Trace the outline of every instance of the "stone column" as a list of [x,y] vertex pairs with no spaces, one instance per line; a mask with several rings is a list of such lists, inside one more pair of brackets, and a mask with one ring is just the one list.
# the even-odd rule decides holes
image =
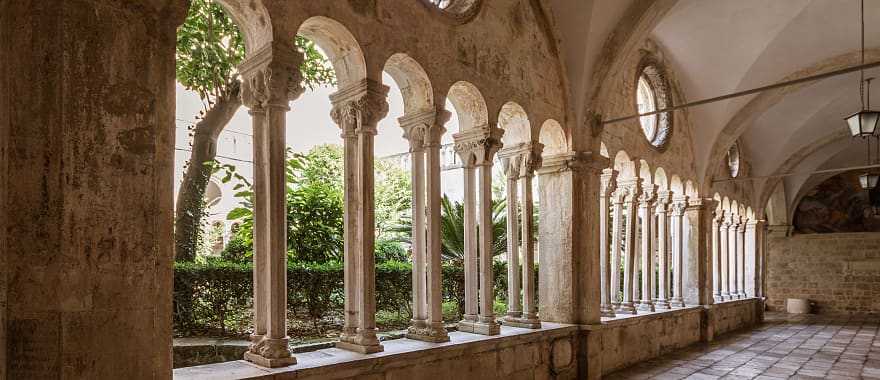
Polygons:
[[737,256],[738,263],[737,264],[738,272],[737,276],[738,282],[737,286],[738,292],[738,298],[743,299],[747,297],[745,286],[746,286],[745,247],[745,236],[746,224],[748,220],[745,216],[741,216],[740,222],[737,231],[737,245],[738,249]]
[[243,79],[242,95],[244,104],[251,106],[254,116],[255,191],[254,195],[255,245],[255,302],[255,331],[251,346],[244,356],[246,360],[265,367],[277,367],[290,365],[296,362],[289,352],[286,327],[287,315],[287,227],[286,192],[287,188],[286,167],[286,114],[289,110],[289,102],[302,94],[301,79],[298,68],[303,60],[302,55],[289,47],[270,45],[255,53],[238,67]]
[[673,200],[671,218],[671,230],[673,273],[672,279],[673,296],[670,303],[672,307],[678,308],[685,307],[683,289],[683,269],[684,260],[683,256],[684,252],[683,219],[688,197],[681,195],[676,195]]
[[[442,295],[440,290],[442,269],[441,265],[439,244],[440,206],[440,183],[439,138],[443,135],[436,132],[444,127],[436,123],[440,119],[434,109],[400,117],[399,122],[410,145],[411,161],[412,196],[413,242],[412,246],[413,264],[413,320],[407,332],[407,338],[432,342],[444,342],[450,340],[442,323]],[[443,121],[448,118],[448,112],[442,111]]]
[[[617,267],[612,266],[613,264],[620,265],[617,261],[612,259],[612,254],[610,250],[609,237],[614,238],[609,230],[609,224],[611,221],[609,213],[609,199],[616,186],[617,171],[611,168],[607,168],[602,171],[600,178],[599,213],[599,242],[601,295],[600,312],[602,317],[615,317],[613,306],[616,294],[616,290],[612,293],[612,269],[616,272]],[[616,227],[612,231],[619,231]],[[615,280],[618,276],[613,276]]]
[[669,233],[667,208],[671,198],[671,192],[662,189],[658,194],[655,213],[657,220],[657,249],[659,265],[658,274],[658,289],[654,307],[658,310],[666,310],[670,309],[669,278],[669,251],[668,242]]
[[728,232],[728,248],[729,252],[728,256],[729,262],[729,277],[730,299],[738,299],[740,292],[738,288],[739,283],[738,252],[739,252],[738,243],[739,215],[731,214],[731,223]]
[[722,301],[726,301],[730,300],[730,264],[729,255],[730,249],[729,238],[730,221],[729,213],[722,211],[718,217],[721,222],[719,229],[720,257],[721,264],[720,268],[721,276],[721,297]]
[[[508,256],[508,277],[509,297],[509,312],[502,322],[506,325],[527,328],[540,328],[540,322],[537,316],[537,307],[535,303],[534,280],[534,249],[532,179],[534,171],[541,163],[541,152],[544,145],[537,143],[529,143],[506,148],[499,153],[508,176],[508,252],[517,252],[516,242],[519,237],[515,231],[517,227],[516,218],[516,184],[520,186],[519,191],[522,196],[521,204],[522,208],[521,236],[522,244],[522,268],[519,274],[518,261],[515,254]],[[518,304],[520,281],[522,281],[522,308],[519,312],[510,306],[512,304]]]
[[521,289],[519,261],[519,231],[518,212],[519,206],[517,198],[520,163],[521,158],[516,153],[514,148],[506,148],[499,153],[507,181],[506,191],[507,227],[507,254],[508,298],[508,309],[505,321],[514,321],[522,316],[522,310],[520,306]]
[[610,270],[610,301],[612,310],[618,310],[620,306],[620,295],[622,291],[620,266],[623,253],[623,243],[622,236],[624,223],[623,218],[623,210],[627,189],[621,186],[616,186],[616,190],[612,194],[612,234],[611,238],[612,245],[611,249]]
[[712,265],[711,260],[710,233],[707,228],[711,223],[709,210],[715,208],[715,201],[710,199],[692,198],[688,200],[683,221],[684,238],[683,249],[683,283],[682,288],[685,305],[707,305],[712,303],[712,291],[711,286],[712,282],[710,266]]
[[[386,99],[388,87],[374,80],[364,80],[332,95],[331,99],[334,104],[341,104],[342,113],[349,122],[355,125],[356,145],[355,150],[346,145],[346,167],[350,164],[349,157],[350,153],[356,153],[353,173],[346,172],[345,181],[355,180],[355,187],[359,192],[359,205],[356,209],[354,220],[357,243],[356,247],[351,247],[346,259],[354,257],[353,262],[345,262],[349,273],[348,280],[354,280],[354,292],[347,286],[346,296],[355,293],[356,322],[357,328],[353,337],[350,328],[343,332],[337,347],[362,353],[378,352],[383,350],[376,336],[375,311],[375,264],[374,241],[375,237],[374,192],[374,150],[373,143],[377,124],[387,113],[388,107]],[[334,118],[338,119],[339,107],[334,107]],[[351,209],[347,209],[345,213],[350,214]]]
[[636,310],[633,298],[635,283],[635,278],[637,274],[635,270],[636,251],[638,250],[637,243],[637,218],[638,198],[641,191],[641,178],[626,180],[626,186],[628,190],[626,201],[626,206],[627,214],[625,220],[625,246],[623,298],[618,312],[624,314],[636,314]]
[[540,209],[539,237],[540,256],[539,287],[541,320],[564,323],[593,324],[600,322],[600,294],[598,228],[599,180],[601,170],[609,166],[608,159],[586,152],[572,152],[564,154],[544,156],[542,167],[538,172],[540,177]]
[[716,303],[723,301],[721,290],[722,278],[722,272],[721,235],[722,212],[716,209],[713,213],[713,218],[711,222],[711,234],[712,264],[713,301]]
[[[493,311],[494,301],[492,203],[492,168],[494,155],[502,146],[500,139],[504,132],[500,129],[484,126],[459,133],[453,136],[456,142],[456,151],[466,152],[478,170],[479,222],[479,290],[479,302],[478,315],[475,321],[467,319],[468,315],[466,310],[466,319],[459,323],[459,331],[464,331],[487,335],[497,335],[501,329],[495,320]],[[470,289],[476,288],[474,271],[472,269],[470,278],[473,284]],[[473,183],[470,183],[470,191],[466,190],[466,196],[473,195]],[[468,268],[466,264],[466,289],[468,278]],[[467,188],[470,181],[465,182]]]
[[641,299],[639,302],[639,310],[651,312],[655,310],[653,301],[654,289],[654,246],[655,238],[653,229],[654,223],[653,221],[655,212],[654,208],[655,192],[653,184],[646,184],[639,198],[639,218],[641,225],[641,284],[642,288],[641,293]]

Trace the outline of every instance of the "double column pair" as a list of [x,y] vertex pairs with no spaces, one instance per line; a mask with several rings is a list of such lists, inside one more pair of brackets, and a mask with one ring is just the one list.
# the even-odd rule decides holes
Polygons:
[[398,120],[410,145],[412,194],[412,246],[413,268],[412,278],[413,298],[413,318],[407,333],[407,338],[432,342],[445,342],[449,340],[442,318],[441,247],[440,226],[441,218],[441,190],[440,186],[441,166],[441,138],[445,130],[443,126],[451,115],[447,110],[429,110],[402,117]]
[[[492,169],[494,156],[502,146],[501,137],[504,131],[485,124],[454,135],[455,149],[461,159],[464,175],[464,233],[465,307],[463,319],[458,325],[458,330],[487,335],[496,335],[500,333],[500,327],[496,321],[493,310],[494,301],[493,251],[492,188]],[[479,181],[474,181],[477,176]]]
[[[541,153],[544,145],[537,143],[523,143],[515,146],[503,148],[499,153],[507,180],[507,259],[508,281],[508,312],[501,323],[510,326],[528,328],[540,328],[541,324],[538,318],[534,287],[534,234],[532,181],[536,170],[541,164]],[[520,248],[522,253],[522,262],[519,257]],[[518,196],[522,196],[521,201]]]
[[387,114],[388,108],[386,98],[389,88],[375,81],[366,79],[348,86],[331,95],[332,109],[331,116],[342,132],[344,151],[344,285],[345,304],[344,327],[336,347],[362,353],[375,353],[383,350],[376,335],[375,266],[374,241],[375,237],[374,194],[374,138],[377,132],[377,123]]
[[245,359],[265,367],[277,367],[295,364],[296,360],[289,352],[286,324],[287,314],[287,288],[286,267],[287,249],[286,226],[286,113],[290,110],[289,103],[303,93],[299,68],[304,56],[293,47],[280,44],[270,44],[255,53],[238,68],[242,78],[242,102],[249,108],[253,124],[254,172],[254,282],[254,332],[251,337],[252,344],[244,355]]

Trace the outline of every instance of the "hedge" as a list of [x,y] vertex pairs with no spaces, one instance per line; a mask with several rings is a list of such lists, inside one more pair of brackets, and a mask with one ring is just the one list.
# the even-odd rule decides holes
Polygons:
[[[251,327],[253,283],[252,265],[215,260],[204,263],[176,263],[174,270],[174,326],[176,335],[210,334],[215,335],[245,335]],[[330,319],[341,319],[343,312],[343,263],[313,264],[289,263],[287,270],[289,318],[304,323],[310,323],[316,331],[321,329],[319,325]],[[377,310],[397,313],[411,318],[411,264],[407,262],[388,261],[376,265],[376,282]],[[444,264],[442,278],[443,300],[458,305],[459,315],[464,302],[464,274],[462,266]],[[496,299],[506,299],[506,263],[496,262],[494,267]]]

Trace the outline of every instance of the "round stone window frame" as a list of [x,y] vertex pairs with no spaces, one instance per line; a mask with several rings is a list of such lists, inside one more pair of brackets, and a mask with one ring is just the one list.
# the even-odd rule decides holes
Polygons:
[[474,18],[479,13],[483,0],[449,0],[449,4],[442,8],[438,5],[434,4],[432,0],[418,0],[431,11],[443,16],[447,20],[455,24],[463,24],[468,22]]
[[726,163],[728,171],[730,178],[736,178],[739,176],[741,167],[741,151],[738,142],[736,142],[728,149],[726,157]]
[[[673,102],[671,88],[664,69],[660,63],[651,58],[646,58],[639,64],[633,88],[634,90],[632,99],[636,111],[638,114],[638,89],[640,79],[644,78],[652,90],[655,104],[655,110],[661,110],[672,106]],[[655,127],[655,131],[653,139],[649,139],[645,134],[641,124],[641,120],[639,120],[639,128],[649,145],[653,148],[662,152],[666,149],[674,131],[674,112],[666,112],[664,113],[656,114]]]

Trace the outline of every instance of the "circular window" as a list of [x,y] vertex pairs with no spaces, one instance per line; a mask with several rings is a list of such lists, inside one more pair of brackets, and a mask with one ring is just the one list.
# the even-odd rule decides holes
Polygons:
[[450,17],[454,20],[462,23],[468,21],[477,14],[481,0],[421,0],[425,3],[428,4],[437,10]]
[[[637,99],[638,113],[647,113],[656,111],[656,105],[654,91],[645,76],[643,75],[638,79]],[[657,119],[656,115],[640,116],[640,121],[642,129],[646,137],[649,141],[653,141],[655,139],[657,130]]]
[[739,173],[740,163],[740,153],[738,145],[736,143],[729,148],[727,155],[727,163],[729,171],[730,176],[733,178],[737,177]]
[[[671,99],[669,95],[667,82],[659,69],[654,64],[646,64],[641,67],[636,85],[636,104],[638,113],[648,113],[671,107]],[[648,142],[656,148],[663,149],[672,131],[672,113],[662,113],[639,117],[641,128]]]

